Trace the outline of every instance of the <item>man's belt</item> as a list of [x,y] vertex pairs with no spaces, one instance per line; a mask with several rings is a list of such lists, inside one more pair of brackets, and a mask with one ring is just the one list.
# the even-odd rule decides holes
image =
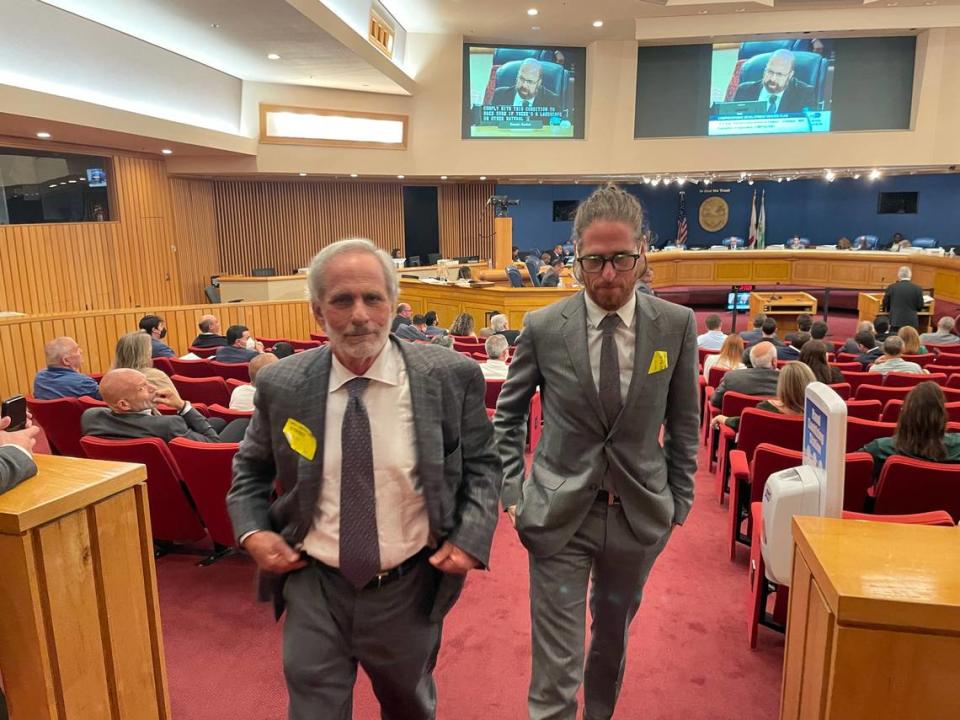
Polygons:
[[[378,589],[408,574],[429,557],[434,551],[429,547],[425,547],[418,552],[411,556],[395,567],[377,574],[362,590]],[[339,569],[312,558],[310,559],[325,570],[337,575],[341,575]]]
[[597,492],[596,501],[609,505],[620,504],[621,502],[619,497],[603,489],[602,489]]

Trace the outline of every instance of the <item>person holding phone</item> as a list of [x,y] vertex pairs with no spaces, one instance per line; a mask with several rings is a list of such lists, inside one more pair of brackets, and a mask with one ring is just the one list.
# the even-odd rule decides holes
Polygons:
[[34,425],[29,415],[25,410],[25,401],[21,395],[4,403],[4,410],[20,406],[19,402],[11,403],[11,401],[23,401],[22,410],[16,410],[23,413],[25,428],[13,431],[7,430],[16,419],[13,412],[0,419],[0,493],[3,493],[36,474],[37,467],[33,460],[32,451],[40,430],[39,426]]

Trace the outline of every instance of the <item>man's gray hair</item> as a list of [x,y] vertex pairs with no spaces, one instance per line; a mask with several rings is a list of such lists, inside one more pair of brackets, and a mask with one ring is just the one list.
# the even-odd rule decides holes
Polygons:
[[501,332],[509,328],[508,317],[504,314],[498,314],[491,317],[490,324],[491,329],[496,333]]
[[883,340],[882,349],[885,355],[894,356],[900,355],[902,353],[904,346],[903,340],[898,335],[892,335]]
[[621,222],[629,228],[637,248],[641,247],[643,236],[643,210],[639,202],[634,196],[612,183],[608,183],[594,191],[588,198],[579,205],[575,216],[572,236],[577,252],[580,249],[584,232],[595,222]]
[[47,342],[44,347],[46,366],[57,366],[62,364],[64,357],[70,353],[76,343],[72,338],[65,336],[61,336]]
[[501,335],[491,335],[485,342],[485,350],[489,359],[500,359],[505,351],[507,351],[509,344],[505,336]]
[[525,58],[521,63],[518,69],[518,77],[523,68],[530,68],[535,69],[540,77],[542,77],[542,66],[541,62],[534,58]]
[[911,280],[912,276],[912,272],[910,267],[906,266],[901,266],[898,270],[897,276],[899,280]]
[[774,368],[777,355],[776,347],[772,343],[764,341],[756,344],[750,348],[749,354],[751,365],[755,368]]
[[206,333],[210,332],[216,321],[216,316],[209,314],[202,316],[198,322],[198,326],[201,332]]
[[955,322],[954,319],[948,316],[942,316],[938,322],[938,330],[945,332],[952,332],[955,326]]
[[792,68],[795,66],[795,61],[796,59],[794,53],[787,49],[782,48],[773,52],[767,62],[768,66],[774,59],[784,59],[789,60]]
[[366,253],[374,256],[381,264],[384,274],[385,284],[390,304],[395,304],[399,291],[398,279],[392,260],[387,252],[378,248],[369,239],[354,238],[337,241],[325,247],[315,255],[311,262],[308,273],[308,285],[311,302],[318,302],[322,299],[326,290],[326,282],[325,273],[328,263],[336,257],[344,254],[359,253]]
[[875,334],[875,328],[873,322],[868,320],[860,321],[857,327],[857,331],[860,332],[868,331]]

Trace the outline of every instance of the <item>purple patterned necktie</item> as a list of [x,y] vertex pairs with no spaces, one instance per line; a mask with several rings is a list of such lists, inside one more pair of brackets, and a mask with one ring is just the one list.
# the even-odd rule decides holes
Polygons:
[[357,377],[346,383],[349,396],[342,423],[341,444],[341,470],[339,552],[341,574],[358,589],[363,588],[380,572],[380,555],[376,516],[376,506],[372,444],[369,418],[361,397],[370,380],[366,378]]

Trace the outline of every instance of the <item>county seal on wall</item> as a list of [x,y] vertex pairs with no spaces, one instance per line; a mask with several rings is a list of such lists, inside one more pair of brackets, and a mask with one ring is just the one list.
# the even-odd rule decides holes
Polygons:
[[717,232],[723,229],[726,225],[728,221],[729,211],[729,207],[726,201],[720,197],[715,196],[707,199],[699,206],[699,222],[702,228],[708,232]]

